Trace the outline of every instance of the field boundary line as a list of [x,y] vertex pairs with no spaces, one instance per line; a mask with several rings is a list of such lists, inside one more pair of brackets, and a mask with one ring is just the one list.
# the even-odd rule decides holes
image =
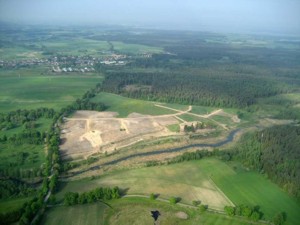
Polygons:
[[211,177],[210,175],[209,178],[213,185],[221,194],[222,196],[223,194],[223,197],[232,205],[230,206],[235,206],[235,205],[225,194],[216,184]]

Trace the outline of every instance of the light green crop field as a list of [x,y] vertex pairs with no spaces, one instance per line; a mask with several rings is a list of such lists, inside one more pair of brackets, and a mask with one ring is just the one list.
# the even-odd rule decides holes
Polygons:
[[203,115],[208,114],[212,112],[218,108],[213,107],[201,106],[193,106],[192,110],[190,111],[193,113]]
[[134,112],[147,115],[155,115],[172,114],[177,113],[172,110],[170,110],[155,106],[155,103],[147,101],[140,100],[128,98],[114,94],[102,92],[92,99],[93,102],[101,102],[108,106],[107,112],[108,111],[119,112],[119,117],[127,117],[129,114]]
[[121,42],[114,42],[116,41],[110,43],[114,44],[113,45],[115,50],[122,53],[132,54],[136,55],[134,54],[153,53],[162,53],[163,51],[163,49],[162,48],[149,46],[137,44],[129,44]]
[[[287,225],[297,224],[300,219],[300,204],[277,186],[262,175],[255,172],[248,172],[241,168],[239,164],[233,165],[229,165],[215,158],[208,158],[198,161],[193,161],[170,165],[166,166],[150,167],[119,171],[113,172],[94,180],[81,180],[62,184],[62,190],[56,198],[61,199],[64,193],[68,191],[76,191],[80,192],[89,190],[101,186],[118,186],[121,188],[128,189],[127,194],[143,194],[148,195],[152,193],[160,194],[160,197],[168,199],[171,196],[181,197],[183,202],[190,204],[194,200],[199,200],[210,207],[215,208],[223,209],[224,205],[229,205],[228,201],[220,194],[215,185],[235,204],[259,205],[264,214],[264,218],[269,219],[273,217],[276,213],[284,211],[287,215]],[[235,170],[234,166],[240,169]]]
[[29,59],[36,58],[43,58],[42,52],[38,50],[33,50],[22,47],[16,46],[12,46],[14,47],[6,47],[0,48],[0,59],[3,60],[16,60],[16,61]]
[[161,103],[162,106],[164,106],[172,108],[178,110],[184,111],[188,110],[189,106],[187,105],[176,104],[174,103],[175,104],[171,103],[173,104],[169,103]]
[[[204,172],[210,173],[212,178],[217,185],[234,204],[239,204],[258,205],[265,214],[265,218],[268,219],[272,218],[277,212],[285,212],[287,215],[287,225],[297,224],[300,220],[300,204],[277,186],[277,185],[268,180],[263,176],[255,172],[249,172],[241,168],[239,164],[230,166],[222,162],[206,161],[207,166],[203,168]],[[233,170],[234,166],[236,166],[237,170]],[[213,171],[208,168],[214,167]]]
[[57,110],[73,102],[84,94],[88,90],[97,84],[102,82],[103,78],[101,75],[95,74],[50,75],[41,75],[39,69],[35,70],[31,69],[19,69],[17,70],[10,70],[8,71],[0,70],[0,112],[6,112],[19,109],[32,109],[42,107],[46,107],[53,108]]
[[22,197],[24,198],[9,199],[5,200],[1,200],[0,203],[0,213],[4,213],[9,212],[16,210],[17,210],[22,207],[23,204],[31,199],[31,197]]
[[232,119],[229,117],[221,115],[214,115],[209,118],[214,119],[212,120],[216,121],[220,123],[225,124],[229,126],[236,126],[237,124],[238,123],[234,123]]
[[73,55],[82,56],[86,55],[98,57],[102,55],[103,55],[103,51],[108,51],[110,47],[108,43],[105,41],[94,40],[82,38],[78,38],[74,39],[58,40],[51,42],[40,43],[41,47],[43,45],[46,51],[64,54],[65,55]]
[[179,132],[180,131],[180,127],[179,124],[173,124],[166,127],[172,132]]
[[69,224],[76,225],[104,225],[104,211],[107,207],[105,204],[101,203],[96,203],[94,204],[80,205],[68,207],[62,206],[58,207],[54,207],[50,209],[47,210],[40,224],[49,225],[65,225]]

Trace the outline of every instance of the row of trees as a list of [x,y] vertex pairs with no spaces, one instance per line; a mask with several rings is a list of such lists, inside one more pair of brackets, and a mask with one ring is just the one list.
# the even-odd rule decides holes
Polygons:
[[186,161],[199,160],[206,157],[210,157],[215,156],[221,159],[221,160],[228,161],[232,159],[234,153],[231,151],[224,150],[220,151],[217,149],[212,150],[214,151],[209,151],[205,149],[201,150],[197,150],[194,152],[186,152],[173,158],[168,161],[168,164],[178,163]]
[[194,126],[194,124],[189,125],[185,125],[184,128],[184,132],[195,132],[199,129],[203,129],[207,126],[202,122],[197,122]]
[[74,205],[79,204],[92,203],[101,200],[107,200],[116,199],[120,198],[120,191],[118,187],[110,188],[104,188],[100,187],[88,192],[79,193],[75,192],[67,192],[64,196],[64,204],[67,205]]
[[257,221],[262,218],[263,214],[261,211],[260,211],[258,206],[254,207],[249,206],[245,205],[240,205],[235,207],[231,206],[225,206],[224,209],[225,213],[230,216],[236,216],[234,215],[241,216],[245,217],[254,221]]

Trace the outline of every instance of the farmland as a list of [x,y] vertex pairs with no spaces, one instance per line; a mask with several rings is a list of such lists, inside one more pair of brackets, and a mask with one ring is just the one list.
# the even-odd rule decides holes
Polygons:
[[[263,214],[261,219],[271,221],[277,213],[285,213],[287,217],[286,225],[295,225],[299,220],[300,207],[295,194],[297,190],[297,159],[289,161],[279,168],[291,177],[291,182],[283,184],[267,178],[264,168],[255,168],[236,157],[241,136],[248,132],[253,132],[257,142],[246,143],[248,147],[257,150],[263,136],[259,131],[281,125],[278,130],[286,129],[281,138],[297,144],[297,135],[300,117],[299,70],[297,43],[291,38],[290,44],[284,44],[276,37],[266,37],[223,35],[198,32],[184,32],[148,30],[124,30],[101,28],[45,29],[29,28],[19,31],[18,35],[11,33],[1,34],[0,49],[0,164],[1,174],[5,180],[1,183],[4,197],[0,201],[0,213],[8,213],[21,208],[23,204],[36,197],[40,197],[29,207],[36,210],[37,204],[46,205],[46,210],[40,224],[154,224],[149,212],[158,208],[161,214],[160,224],[251,224],[247,218],[224,216],[224,206],[241,204],[260,207]],[[62,205],[64,194],[70,191],[82,193],[96,188],[118,186],[125,196],[121,199],[82,205],[70,206]],[[219,214],[209,212],[201,214],[198,209],[190,208],[197,200],[203,205],[208,205],[209,210],[218,210]],[[185,158],[197,150],[206,154],[200,160],[187,162]],[[167,201],[172,197],[178,197],[180,204],[172,205]],[[151,193],[159,195],[156,201],[147,199]],[[184,162],[167,164],[175,158],[182,158]],[[294,131],[294,140],[289,140],[289,129]],[[43,204],[47,192],[50,197],[47,203]],[[188,215],[188,219],[182,219],[178,214]],[[262,160],[256,154],[253,161]],[[245,149],[246,159],[251,157]],[[42,108],[43,114],[36,112]],[[12,189],[19,193],[10,193]]]
[[[300,207],[299,203],[266,178],[255,172],[249,172],[239,164],[227,164],[214,158],[171,165],[118,171],[112,172],[93,180],[79,180],[62,184],[62,190],[57,197],[60,198],[66,191],[75,191],[80,192],[89,190],[99,186],[113,186],[117,185],[121,188],[128,190],[126,194],[141,194],[148,195],[151,193],[157,193],[162,198],[167,199],[172,196],[177,196],[181,198],[181,202],[189,204],[194,200],[198,200],[212,208],[221,209],[226,205],[230,205],[230,200],[236,205],[243,204],[255,206],[259,205],[263,213],[265,219],[270,219],[279,211],[284,211],[287,215],[287,224],[295,224],[299,219],[299,213]],[[229,197],[229,201],[224,196]],[[172,189],[168,188],[172,185]],[[277,206],[280,205],[280,210]]]
[[34,109],[42,106],[52,108],[58,110],[67,105],[73,102],[80,97],[89,89],[94,87],[96,83],[101,83],[103,76],[96,74],[82,75],[78,74],[65,76],[41,75],[38,70],[19,69],[17,70],[10,70],[8,71],[0,70],[0,108],[1,112],[6,112],[19,109]]
[[[137,224],[153,224],[153,219],[151,216],[151,210],[158,210],[161,215],[158,220],[162,224],[168,225],[169,224],[187,224],[191,225],[195,224],[238,225],[246,225],[251,224],[241,219],[233,218],[222,215],[210,213],[200,213],[194,210],[178,206],[173,206],[169,204],[158,201],[153,201],[145,199],[135,198],[131,198],[129,199],[123,199],[115,201],[110,201],[109,204],[112,208],[110,209],[105,205],[101,203],[98,203],[90,205],[74,206],[70,207],[57,207],[49,209],[46,214],[41,223],[46,225],[74,224],[80,224],[89,225],[94,224],[99,225],[122,224],[126,225]],[[183,213],[183,214],[187,215],[188,219],[183,219],[178,216]]]

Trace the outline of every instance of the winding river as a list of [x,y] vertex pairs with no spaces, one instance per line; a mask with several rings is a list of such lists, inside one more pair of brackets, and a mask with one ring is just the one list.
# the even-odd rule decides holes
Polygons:
[[102,164],[102,166],[111,165],[113,165],[123,161],[137,157],[150,156],[157,155],[161,154],[168,153],[180,152],[190,148],[201,147],[221,147],[221,146],[233,141],[233,139],[235,135],[239,130],[240,129],[237,129],[230,132],[226,139],[216,143],[211,144],[207,144],[203,143],[186,145],[181,147],[165,149],[156,151],[139,153],[123,157],[106,163]]
[[186,145],[181,147],[172,148],[154,151],[148,152],[138,153],[127,156],[101,164],[101,165],[94,166],[82,171],[80,171],[69,173],[69,175],[64,177],[69,177],[84,173],[85,172],[93,170],[99,170],[101,166],[114,165],[120,162],[128,160],[134,158],[139,157],[150,156],[168,153],[181,152],[185,150],[190,148],[201,147],[220,147],[224,145],[233,141],[235,134],[241,129],[237,129],[230,132],[226,139],[222,140],[222,141],[210,144],[203,143]]

